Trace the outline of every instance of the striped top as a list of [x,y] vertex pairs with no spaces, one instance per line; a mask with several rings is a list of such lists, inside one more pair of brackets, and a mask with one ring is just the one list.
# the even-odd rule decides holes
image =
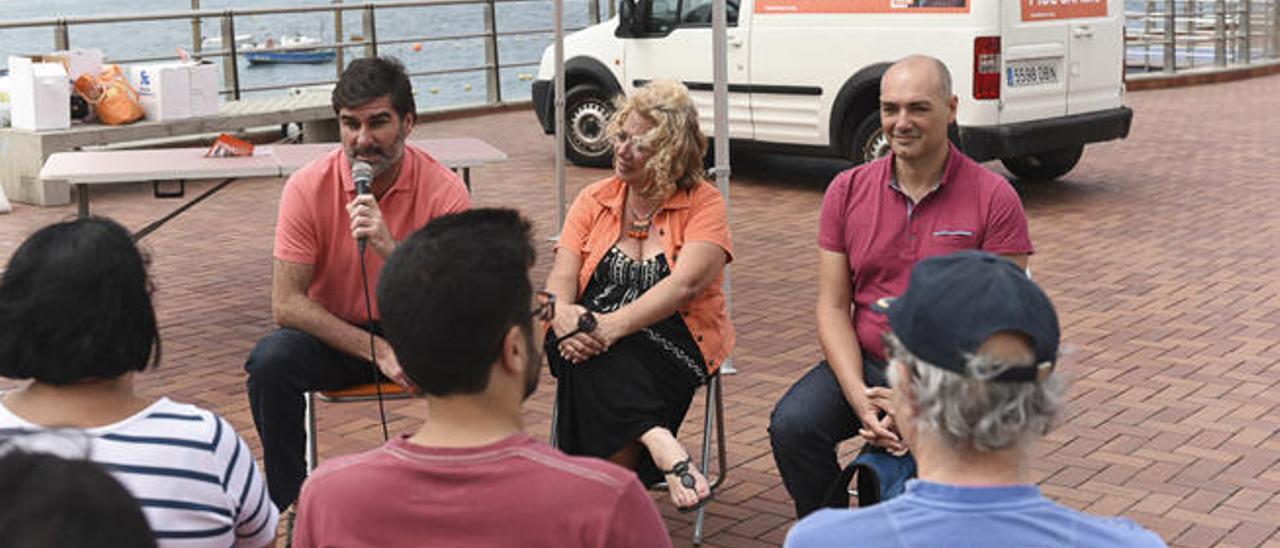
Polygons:
[[[225,419],[207,410],[161,398],[137,414],[114,424],[85,430],[88,435],[88,459],[100,464],[128,489],[139,502],[161,548],[246,547],[266,546],[275,539],[278,516],[256,463],[245,442]],[[28,435],[46,429],[12,414],[0,399],[0,438]],[[16,445],[32,450],[47,450],[51,436],[18,437]],[[64,454],[63,457],[83,457],[87,455]]]

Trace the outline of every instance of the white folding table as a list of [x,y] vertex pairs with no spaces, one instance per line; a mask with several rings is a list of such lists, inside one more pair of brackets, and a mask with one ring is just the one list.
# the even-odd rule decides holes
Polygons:
[[[433,157],[447,167],[460,173],[466,185],[470,190],[470,168],[505,162],[508,158],[507,154],[485,141],[475,138],[442,138],[435,139],[409,140],[409,144],[426,151]],[[338,143],[319,143],[315,144],[280,145],[265,145],[275,157],[282,171],[282,176],[287,176],[316,158],[337,148]]]
[[[89,186],[94,185],[138,182],[256,177],[286,177],[309,162],[336,148],[336,143],[300,144],[262,145],[256,148],[254,156],[206,158],[204,147],[136,150],[76,151],[53,153],[40,171],[41,179],[62,180],[77,187],[79,216],[89,215]],[[509,158],[504,152],[478,138],[413,139],[410,144],[426,151],[448,168],[460,172],[470,190],[470,168],[504,162]]]

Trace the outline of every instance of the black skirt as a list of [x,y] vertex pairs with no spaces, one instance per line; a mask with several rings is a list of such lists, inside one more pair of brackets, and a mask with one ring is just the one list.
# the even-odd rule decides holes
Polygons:
[[[557,378],[558,443],[565,453],[608,458],[636,442],[642,434],[654,427],[663,427],[677,435],[697,387],[707,379],[705,361],[682,318],[676,313],[658,323],[616,341],[607,351],[576,366],[560,357],[553,333],[548,333],[546,351],[552,372]],[[662,255],[648,261],[635,261],[615,248],[601,261],[584,293],[581,304],[594,312],[611,312],[630,302],[671,273]],[[640,446],[641,455],[638,475],[647,485],[661,481],[662,477],[644,446]]]

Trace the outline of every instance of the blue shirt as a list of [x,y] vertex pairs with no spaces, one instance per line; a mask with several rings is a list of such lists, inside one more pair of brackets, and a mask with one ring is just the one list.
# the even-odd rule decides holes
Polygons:
[[912,479],[903,495],[869,508],[856,510],[820,510],[801,521],[788,533],[785,548],[806,548],[834,546],[917,547],[1097,547],[1165,547],[1165,543],[1156,535],[1126,518],[1092,516],[1060,505],[1044,497],[1035,485],[984,487],[961,487]]

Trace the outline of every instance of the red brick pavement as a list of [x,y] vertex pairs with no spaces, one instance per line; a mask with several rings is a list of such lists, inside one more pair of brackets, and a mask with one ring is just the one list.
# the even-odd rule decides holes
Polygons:
[[[1034,477],[1048,495],[1078,509],[1131,516],[1176,546],[1280,546],[1280,280],[1280,216],[1272,210],[1280,201],[1280,113],[1273,98],[1280,94],[1280,75],[1246,81],[1130,94],[1137,118],[1129,140],[1090,147],[1079,167],[1060,183],[1020,185],[1038,252],[1032,260],[1034,274],[1057,302],[1065,330],[1065,370],[1074,380],[1069,407],[1060,426],[1034,449]],[[824,185],[844,165],[832,161],[743,154],[735,162],[731,215],[737,253],[733,269],[734,319],[740,334],[734,363],[742,373],[725,379],[730,476],[709,511],[707,545],[741,548],[781,544],[793,516],[770,455],[766,430],[769,411],[788,385],[820,357],[812,320],[816,219]],[[165,347],[164,364],[140,378],[141,391],[206,406],[224,415],[259,450],[244,394],[242,361],[254,341],[271,328],[268,305],[270,250],[280,179],[242,180],[148,237]],[[530,111],[513,111],[484,117],[428,123],[417,130],[422,137],[473,136],[484,138],[510,154],[510,162],[474,172],[476,204],[519,208],[535,221],[540,238],[553,235],[556,212],[551,139],[541,135]],[[321,450],[325,457],[367,448],[379,442],[374,405],[320,406]],[[178,204],[152,199],[143,184],[95,191],[94,210],[137,229]],[[13,214],[0,217],[0,257],[6,257],[36,227],[74,214],[72,206],[43,209],[17,204]],[[539,437],[547,434],[553,380],[548,377],[527,407],[527,428]],[[390,405],[393,432],[410,431],[425,414],[408,402]],[[687,544],[692,522],[655,494],[677,544]],[[569,196],[605,171],[569,168]],[[696,402],[683,437],[694,448],[700,432],[701,404]],[[535,279],[545,276],[552,252],[542,239]]]

